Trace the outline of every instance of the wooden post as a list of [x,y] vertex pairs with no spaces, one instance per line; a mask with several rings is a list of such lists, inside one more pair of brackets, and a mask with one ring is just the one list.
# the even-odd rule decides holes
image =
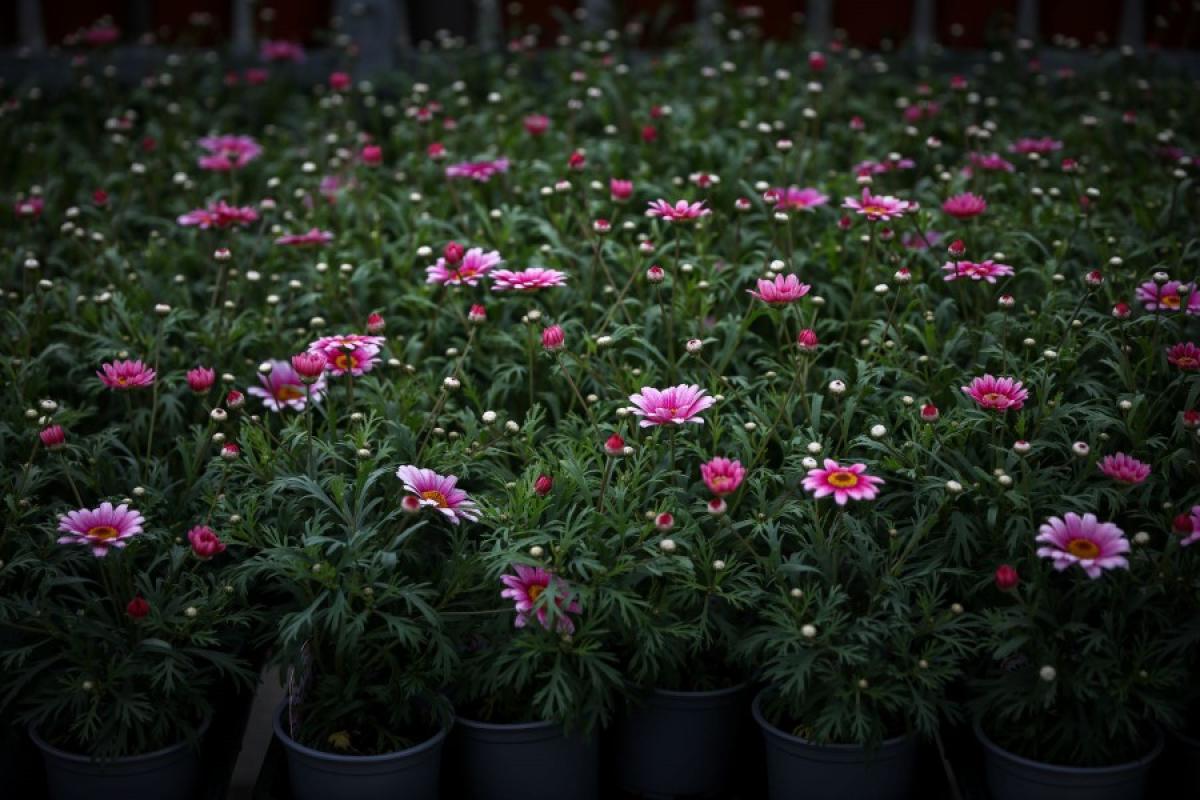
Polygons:
[[18,35],[20,46],[31,51],[39,51],[44,49],[46,45],[41,4],[40,0],[19,0],[17,12]]

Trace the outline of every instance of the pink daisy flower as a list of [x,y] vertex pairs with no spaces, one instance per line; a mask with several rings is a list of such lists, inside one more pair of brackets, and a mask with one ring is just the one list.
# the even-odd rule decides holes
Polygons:
[[[552,586],[554,605],[559,613],[556,628],[559,633],[570,634],[575,631],[575,624],[568,615],[581,613],[581,605],[572,595],[570,585],[542,567],[531,567],[519,564],[514,566],[515,575],[502,575],[500,579],[506,588],[501,592],[501,597],[513,600],[517,614],[513,627],[522,628],[527,625],[530,613],[545,590]],[[535,611],[535,616],[544,629],[549,629],[548,610],[545,603]]]
[[444,257],[439,257],[436,264],[426,267],[428,284],[463,285],[475,286],[486,273],[503,261],[498,251],[494,250],[486,253],[480,248],[472,248],[466,252],[456,264],[448,264]]
[[1200,292],[1195,291],[1192,285],[1175,280],[1170,280],[1160,285],[1153,281],[1144,282],[1136,290],[1137,299],[1143,303],[1145,310],[1174,312],[1186,309],[1189,314],[1200,314]]
[[368,373],[379,363],[378,354],[387,338],[382,336],[351,334],[342,334],[323,337],[311,343],[306,350],[311,353],[318,353],[325,357],[327,370],[336,378],[349,373],[355,377]]
[[323,231],[315,227],[302,234],[287,234],[280,237],[275,240],[276,245],[293,246],[318,246],[330,243],[334,238],[332,233],[327,231]]
[[797,276],[792,273],[785,276],[777,275],[772,281],[763,279],[757,281],[757,291],[747,290],[752,296],[769,304],[778,305],[788,304],[800,299],[809,293],[811,286],[800,282]]
[[873,221],[881,220],[885,221],[901,216],[905,213],[916,208],[915,204],[892,196],[880,195],[872,195],[868,188],[864,187],[860,198],[848,197],[844,199],[843,208],[851,209]]
[[910,158],[899,158],[882,161],[865,160],[855,165],[853,171],[856,176],[869,176],[880,175],[897,170],[905,170],[915,168],[915,162]]
[[711,209],[706,208],[703,201],[691,203],[685,200],[679,200],[673,205],[662,198],[649,202],[646,216],[653,218],[660,218],[667,222],[689,222],[710,215]]
[[396,475],[403,482],[405,489],[417,498],[421,506],[432,507],[447,517],[450,522],[456,525],[462,520],[475,521],[479,519],[479,513],[476,505],[465,492],[456,486],[458,478],[453,475],[444,476],[427,469],[418,468],[412,465],[398,467]]
[[1130,484],[1139,484],[1146,480],[1151,471],[1151,466],[1124,453],[1118,453],[1113,455],[1105,456],[1099,463],[1098,467],[1103,474],[1115,480]]
[[109,548],[124,548],[132,537],[143,532],[144,518],[140,513],[132,510],[124,503],[116,507],[105,501],[97,509],[79,509],[60,517],[58,530],[66,534],[57,539],[58,544],[80,544],[89,546],[96,557],[106,557]]
[[824,468],[815,468],[808,471],[807,476],[802,483],[803,488],[813,494],[816,500],[832,495],[837,505],[844,506],[850,500],[873,500],[878,494],[878,486],[884,484],[884,480],[866,473],[867,468],[866,464],[853,464],[841,465],[833,459],[824,459]]
[[778,197],[774,210],[810,210],[828,203],[829,197],[814,188],[807,187],[805,188],[790,187],[786,188],[778,188],[771,190]]
[[1061,150],[1063,145],[1061,141],[1046,137],[1036,138],[1024,137],[1019,139],[1009,147],[1009,151],[1023,155],[1031,153],[1046,154]]
[[942,266],[942,270],[947,273],[943,278],[947,283],[960,278],[969,278],[974,281],[985,281],[992,285],[997,282],[997,278],[1015,275],[1012,265],[994,263],[991,259],[978,263],[964,260],[955,262],[949,262]]
[[539,267],[529,267],[521,271],[497,270],[491,274],[492,282],[492,291],[534,291],[544,288],[565,285],[567,278],[566,274],[556,270]]
[[629,399],[635,406],[633,413],[642,418],[638,424],[642,427],[649,427],[657,425],[693,423],[704,424],[698,414],[715,404],[715,400],[697,385],[680,385],[661,390],[650,387],[642,387],[640,394],[631,395]]
[[209,153],[199,159],[199,166],[205,170],[222,172],[240,169],[261,155],[263,149],[251,136],[221,135],[199,139],[199,146]]
[[997,153],[985,154],[973,152],[967,155],[971,166],[986,171],[991,171],[1014,172],[1016,167]]
[[948,198],[942,205],[942,211],[958,219],[972,218],[986,212],[987,204],[983,197],[970,193],[964,193]]
[[610,198],[616,202],[625,202],[631,199],[634,189],[634,185],[631,180],[627,180],[612,178],[609,184]]
[[178,217],[176,222],[183,226],[193,226],[202,229],[222,229],[237,225],[244,225],[257,221],[259,217],[258,212],[252,207],[240,207],[230,206],[222,200],[214,204],[210,204],[207,208],[193,210]]
[[463,162],[446,167],[445,174],[448,178],[456,179],[461,178],[474,180],[478,182],[488,182],[494,175],[507,172],[509,168],[509,161],[506,157],[497,159],[468,162]]
[[287,408],[302,412],[306,407],[310,395],[313,403],[319,403],[327,387],[323,375],[314,383],[306,387],[300,375],[288,361],[270,360],[271,369],[269,373],[259,375],[260,386],[252,386],[247,389],[248,394],[261,398],[265,407],[274,412],[280,412]]
[[1190,514],[1191,533],[1180,542],[1180,546],[1188,546],[1200,540],[1200,505],[1192,507]]
[[119,360],[102,364],[102,370],[95,373],[108,388],[123,390],[146,387],[152,385],[156,376],[156,372],[140,360]]
[[1022,383],[1010,377],[995,377],[989,374],[974,379],[969,386],[961,387],[962,391],[976,402],[981,408],[1000,411],[1021,409],[1029,396]]
[[1051,559],[1056,571],[1064,571],[1073,564],[1079,564],[1091,579],[1098,578],[1104,569],[1128,568],[1128,562],[1122,554],[1130,551],[1130,546],[1121,529],[1113,523],[1101,523],[1094,514],[1078,515],[1070,511],[1063,518],[1051,517],[1040,528],[1036,540],[1047,545],[1037,549],[1037,556]]
[[740,461],[727,459],[722,457],[715,457],[708,462],[701,465],[700,470],[704,483],[713,494],[721,497],[731,494],[739,488],[745,476],[746,472]]
[[1184,371],[1195,371],[1200,370],[1200,346],[1190,342],[1175,344],[1167,350],[1168,362]]

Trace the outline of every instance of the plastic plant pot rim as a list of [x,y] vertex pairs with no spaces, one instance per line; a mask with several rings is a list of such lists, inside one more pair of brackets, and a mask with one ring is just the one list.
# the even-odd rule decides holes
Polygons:
[[646,700],[658,696],[675,699],[692,699],[715,698],[734,695],[743,691],[749,686],[749,682],[743,682],[730,687],[712,690],[688,691],[654,688],[642,699]]
[[[39,735],[35,725],[31,723],[28,727],[29,736],[38,748],[62,760],[82,764],[94,764],[117,763],[127,765],[132,765],[162,758],[188,748],[190,744],[187,739],[148,753],[112,758],[97,758],[64,750],[52,745]],[[212,715],[208,713],[196,730],[196,741],[200,740],[206,734],[211,722]]]
[[464,728],[490,732],[507,732],[538,731],[564,728],[561,723],[550,721],[540,721],[516,723],[493,723],[469,719],[464,717],[460,717],[455,720],[457,724]]
[[336,762],[350,762],[362,764],[383,763],[396,760],[400,757],[414,756],[440,745],[458,720],[452,716],[444,726],[430,738],[410,748],[383,754],[369,755],[340,755],[314,749],[304,745],[291,738],[283,728],[282,718],[287,706],[286,698],[277,708],[273,720],[274,733],[287,748],[314,759]]
[[[857,744],[820,744],[785,732],[766,719],[761,708],[764,697],[772,691],[771,686],[761,690],[754,699],[751,708],[753,717],[760,727],[771,735],[783,740],[813,748],[826,749],[830,751],[843,752],[861,751],[865,749],[865,745]],[[899,736],[883,740],[878,746],[879,750],[891,746],[897,746],[915,737],[914,733],[907,733]]]
[[985,734],[980,721],[976,719],[973,723],[974,732],[981,743],[988,750],[1008,761],[1019,765],[1071,775],[1101,775],[1129,771],[1146,766],[1157,758],[1165,748],[1165,738],[1159,726],[1154,726],[1154,744],[1148,753],[1139,759],[1114,765],[1095,767],[1076,767],[1033,760],[1018,755],[1001,747]]

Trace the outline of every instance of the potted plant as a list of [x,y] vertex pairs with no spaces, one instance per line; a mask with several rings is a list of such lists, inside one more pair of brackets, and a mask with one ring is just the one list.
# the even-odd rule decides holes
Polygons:
[[1181,729],[1189,682],[1186,651],[1179,648],[1181,634],[1194,644],[1195,633],[1185,630],[1190,610],[1176,588],[1194,581],[1188,552],[1168,537],[1157,542],[1146,532],[1129,538],[1120,526],[1089,513],[1066,512],[1042,523],[1023,557],[999,569],[996,580],[1005,597],[985,613],[991,667],[974,680],[976,717],[975,730],[985,752],[988,785],[995,798],[1105,797],[1135,800],[1145,796],[1150,768],[1165,747],[1161,726]]

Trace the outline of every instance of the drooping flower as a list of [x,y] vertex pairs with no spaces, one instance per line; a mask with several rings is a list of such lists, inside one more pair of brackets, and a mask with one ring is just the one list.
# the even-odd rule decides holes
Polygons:
[[987,202],[983,197],[970,193],[963,193],[949,198],[942,205],[943,212],[958,219],[966,219],[978,216],[985,212],[987,208]]
[[488,182],[494,175],[507,172],[509,168],[509,161],[506,157],[497,159],[468,162],[463,162],[445,167],[445,174],[448,178],[457,179],[469,179],[484,183]]
[[565,285],[567,278],[566,274],[560,271],[539,267],[529,267],[521,271],[503,270],[497,270],[491,274],[492,282],[492,291],[505,291],[509,290],[526,292],[538,290],[544,288]]
[[705,207],[704,201],[690,203],[685,200],[679,200],[674,205],[663,199],[651,200],[645,213],[648,217],[661,219],[667,222],[689,222],[710,215],[712,210]]
[[803,488],[813,494],[815,499],[820,499],[832,494],[837,505],[843,506],[850,500],[873,500],[878,494],[878,486],[886,483],[883,479],[866,473],[867,468],[866,464],[853,464],[841,465],[833,459],[825,459],[823,468],[815,468],[808,471],[807,476],[802,483]]
[[801,188],[793,187],[777,188],[772,190],[777,198],[774,209],[779,211],[790,210],[810,210],[828,204],[829,197],[818,190],[810,187]]
[[304,233],[298,234],[286,234],[279,237],[275,240],[275,244],[286,246],[318,246],[330,243],[334,238],[332,232],[324,231],[314,227]]
[[265,407],[274,412],[279,412],[286,408],[301,411],[305,410],[309,396],[314,403],[319,403],[326,388],[323,377],[307,387],[302,378],[288,361],[270,360],[271,369],[268,373],[259,375],[260,386],[252,386],[247,389],[248,393],[261,399]]
[[757,280],[757,291],[747,290],[752,296],[769,304],[776,305],[789,304],[803,297],[809,293],[812,286],[802,283],[794,273],[786,275],[776,275],[773,281],[762,279]]
[[1168,362],[1184,371],[1195,371],[1200,370],[1200,346],[1190,342],[1180,342],[1167,349]]
[[944,281],[950,282],[960,278],[969,278],[974,281],[985,281],[991,284],[997,283],[997,278],[1011,276],[1015,274],[1013,266],[996,263],[989,259],[982,262],[961,261],[949,262],[943,265],[942,270],[946,273],[943,277]]
[[386,340],[384,336],[355,334],[341,334],[319,338],[307,347],[309,353],[319,353],[325,357],[327,370],[336,378],[349,373],[356,377],[371,371],[379,363],[378,354]]
[[899,217],[911,210],[915,210],[915,204],[888,195],[872,195],[868,188],[864,187],[860,198],[846,197],[842,207],[853,210],[860,215],[865,215],[870,221],[886,221],[895,217]]
[[719,457],[715,457],[709,461],[701,465],[700,469],[703,481],[710,491],[719,497],[729,495],[738,489],[744,479],[746,472],[740,461]]
[[236,225],[245,225],[257,221],[259,217],[258,213],[252,206],[240,207],[232,206],[221,200],[204,208],[196,209],[179,216],[176,222],[182,226],[190,226],[202,229],[223,229]]
[[1001,411],[1021,409],[1029,395],[1021,382],[1009,377],[995,377],[989,374],[974,378],[969,386],[961,387],[962,391],[976,402],[981,408]]
[[143,532],[144,518],[139,512],[132,510],[125,503],[115,507],[110,503],[105,501],[97,508],[72,511],[60,518],[58,530],[66,534],[57,539],[59,544],[80,544],[89,546],[96,557],[106,557],[110,548],[124,548],[132,537]]
[[1170,280],[1160,285],[1154,281],[1146,281],[1137,288],[1136,295],[1147,311],[1159,311],[1174,312],[1186,309],[1189,314],[1200,315],[1200,291],[1195,290],[1193,286],[1176,280]]
[[[539,598],[547,589],[552,587],[554,604],[558,612],[556,628],[559,633],[570,634],[575,630],[574,621],[567,615],[581,613],[582,609],[569,584],[544,568],[516,564],[513,569],[516,574],[502,575],[500,579],[505,587],[500,597],[513,600],[517,614],[513,624],[520,629],[526,626]],[[545,629],[549,629],[548,610],[544,602],[534,613],[537,620]]]
[[458,478],[453,475],[444,476],[427,469],[419,468],[411,464],[397,468],[397,476],[403,482],[405,489],[418,499],[421,505],[434,508],[447,517],[450,522],[456,525],[462,520],[475,521],[480,519],[476,504],[469,497],[466,492],[456,486]]
[[1096,516],[1090,513],[1081,516],[1069,511],[1063,518],[1051,517],[1040,528],[1036,540],[1046,545],[1037,549],[1037,556],[1052,559],[1054,568],[1060,572],[1077,563],[1093,579],[1098,578],[1104,569],[1128,568],[1128,561],[1122,554],[1130,551],[1130,545],[1122,530],[1113,523],[1099,522]]
[[428,284],[475,286],[482,277],[490,270],[504,261],[496,250],[485,253],[481,248],[472,248],[462,255],[457,262],[449,262],[445,256],[439,258],[436,263],[426,268]]
[[1151,471],[1151,466],[1124,453],[1117,453],[1106,456],[1100,460],[1098,467],[1103,474],[1115,480],[1130,484],[1140,484],[1147,479]]
[[226,546],[212,529],[204,525],[199,525],[190,529],[187,534],[188,541],[194,554],[202,560],[208,560],[225,551]]
[[199,139],[199,146],[207,152],[198,162],[200,167],[205,170],[223,172],[241,169],[262,154],[262,148],[252,137],[241,135],[219,135]]
[[655,425],[692,423],[703,424],[703,420],[698,415],[715,403],[715,399],[697,385],[680,385],[661,390],[650,387],[642,387],[640,394],[631,395],[629,399],[635,406],[632,413],[642,418],[638,424],[642,427],[650,427]]
[[119,360],[102,364],[102,370],[95,373],[108,388],[120,390],[127,390],[146,387],[152,385],[156,376],[156,372],[140,360]]

